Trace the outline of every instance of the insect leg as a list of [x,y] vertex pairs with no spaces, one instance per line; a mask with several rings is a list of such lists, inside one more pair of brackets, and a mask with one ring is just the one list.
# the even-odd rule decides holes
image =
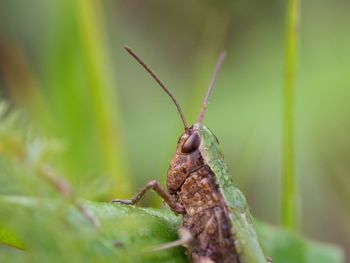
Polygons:
[[152,252],[168,249],[179,246],[185,246],[189,245],[192,241],[193,240],[193,236],[191,232],[187,229],[183,227],[182,226],[179,230],[179,239],[172,242],[167,243],[156,247],[151,249]]
[[[216,209],[214,209],[214,214],[217,221],[217,224],[220,226],[222,226],[222,215],[220,210]],[[224,238],[223,231],[222,227],[220,227],[218,228],[219,240],[221,247],[224,247],[225,246],[225,242]]]
[[202,256],[196,256],[194,257],[193,258],[193,262],[196,263],[216,263],[208,257]]
[[120,203],[124,204],[133,205],[139,202],[141,198],[145,195],[147,191],[151,189],[155,191],[169,206],[174,212],[181,214],[185,213],[185,211],[184,207],[173,198],[167,191],[163,189],[159,182],[155,180],[153,180],[148,183],[130,200],[124,200],[116,199],[111,202],[114,203]]

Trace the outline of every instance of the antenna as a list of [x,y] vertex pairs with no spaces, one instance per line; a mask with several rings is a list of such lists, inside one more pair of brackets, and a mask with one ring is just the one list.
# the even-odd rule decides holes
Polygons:
[[144,67],[144,68],[153,78],[169,96],[171,98],[175,105],[183,123],[185,130],[188,130],[188,125],[180,106],[176,100],[174,96],[165,85],[157,76],[154,71],[151,70],[132,49],[127,46],[124,46],[125,50],[133,57],[138,61],[140,65]]
[[212,76],[207,93],[201,108],[200,114],[199,115],[198,122],[200,125],[203,121],[206,111],[206,109],[208,105],[208,101],[216,82],[217,76],[220,69],[224,61],[226,55],[226,51],[223,51],[220,55],[218,59],[213,73]]

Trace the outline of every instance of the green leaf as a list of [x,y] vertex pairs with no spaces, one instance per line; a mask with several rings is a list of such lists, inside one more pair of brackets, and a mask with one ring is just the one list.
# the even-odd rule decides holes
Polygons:
[[[81,214],[77,208],[66,201],[54,199],[38,199],[16,196],[1,196],[0,201],[1,213],[8,215],[0,218],[0,225],[6,226],[6,229],[15,230],[16,236],[11,240],[20,240],[24,245],[26,249],[25,253],[16,254],[16,259],[12,258],[13,254],[10,247],[0,254],[0,262],[15,262],[19,261],[40,262],[158,262],[187,262],[184,249],[180,247],[159,252],[152,252],[151,249],[159,245],[177,239],[177,228],[180,222],[178,218],[169,211],[136,208],[120,205],[112,205],[108,203],[101,203],[85,201],[82,205],[100,221],[101,228],[96,228]],[[1,236],[0,243],[13,246],[17,243],[8,244],[10,240]]]
[[[19,260],[35,262],[117,262],[187,262],[184,248],[180,247],[157,252],[150,251],[154,247],[177,239],[177,230],[181,223],[181,217],[174,215],[171,211],[112,204],[87,201],[83,202],[84,207],[90,211],[100,222],[101,227],[97,230],[76,208],[66,201],[54,199],[38,199],[14,196],[1,196],[0,201],[1,214],[7,213],[7,217],[0,217],[0,224],[11,230],[15,229],[11,236],[1,235],[0,242],[16,247],[20,244],[26,247],[26,252],[14,253],[9,251],[14,248],[8,248],[1,254],[0,259],[9,262],[18,262]],[[259,222],[257,225],[263,246],[275,262],[289,263],[290,262],[307,263],[322,262],[333,263],[343,262],[343,254],[339,248],[306,240],[295,234],[277,227],[273,227]]]
[[16,234],[6,228],[0,227],[0,244],[6,245],[12,247],[19,249],[24,249],[24,245],[16,236]]

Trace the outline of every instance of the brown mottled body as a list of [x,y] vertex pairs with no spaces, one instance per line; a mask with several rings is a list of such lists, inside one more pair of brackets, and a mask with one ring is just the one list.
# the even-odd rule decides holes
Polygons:
[[189,153],[183,153],[183,145],[197,135],[190,129],[188,132],[183,134],[178,143],[178,146],[168,171],[167,184],[168,191],[180,205],[184,207],[183,222],[183,227],[190,231],[193,237],[193,241],[188,248],[188,256],[195,262],[203,262],[210,259],[214,262],[240,262],[234,246],[234,238],[231,232],[231,226],[228,209],[224,199],[218,187],[214,174],[208,165],[206,165],[198,148]]

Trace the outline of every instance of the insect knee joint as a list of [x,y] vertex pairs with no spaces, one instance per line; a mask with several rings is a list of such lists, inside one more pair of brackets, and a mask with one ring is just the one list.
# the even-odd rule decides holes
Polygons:
[[149,182],[148,185],[153,188],[156,188],[154,187],[159,186],[159,182],[155,180],[153,180]]

